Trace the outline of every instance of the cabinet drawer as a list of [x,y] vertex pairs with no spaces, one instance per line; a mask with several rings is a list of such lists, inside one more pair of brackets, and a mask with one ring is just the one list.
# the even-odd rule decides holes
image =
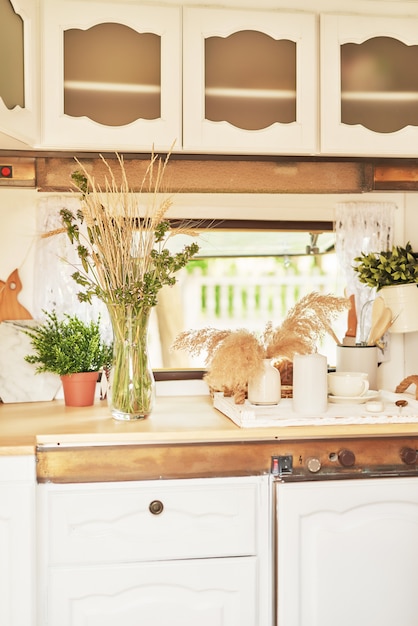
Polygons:
[[45,540],[49,553],[49,561],[55,564],[72,563],[132,562],[137,561],[252,555],[256,553],[257,513],[260,495],[256,479],[204,479],[158,482],[152,481],[123,484],[119,483],[74,485],[39,485],[41,500],[47,520],[45,527]]
[[178,626],[253,626],[260,623],[257,618],[257,557],[245,557],[228,559],[200,559],[119,565],[83,567],[71,566],[53,569],[48,579],[50,594],[47,617],[41,624],[45,626],[139,626]]

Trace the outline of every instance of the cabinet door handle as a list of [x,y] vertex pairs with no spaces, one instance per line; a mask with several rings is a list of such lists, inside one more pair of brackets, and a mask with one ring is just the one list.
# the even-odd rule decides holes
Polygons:
[[158,515],[162,513],[164,508],[164,506],[162,502],[158,500],[153,500],[149,505],[149,511],[154,515]]

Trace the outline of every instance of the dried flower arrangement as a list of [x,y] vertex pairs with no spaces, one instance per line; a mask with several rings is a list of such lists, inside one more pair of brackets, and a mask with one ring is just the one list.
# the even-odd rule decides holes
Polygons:
[[316,352],[318,340],[328,333],[334,336],[330,323],[342,312],[350,307],[350,302],[346,298],[312,292],[301,298],[289,312],[282,324],[274,328],[270,321],[261,336],[244,329],[232,330],[221,330],[210,328],[186,331],[178,335],[173,345],[173,349],[186,350],[192,355],[198,355],[206,351],[206,363],[208,370],[205,379],[212,391],[223,391],[226,396],[233,396],[235,403],[242,404],[245,399],[248,381],[261,373],[263,359],[293,359],[294,354],[308,354]]
[[[164,160],[153,154],[141,182],[139,193],[134,193],[129,184],[123,158],[116,154],[120,171],[121,183],[117,182],[112,166],[101,156],[108,173],[103,187],[96,182],[84,165],[75,159],[81,169],[72,174],[73,181],[82,198],[82,205],[75,216],[69,209],[62,209],[60,213],[64,229],[71,242],[76,248],[81,264],[81,269],[73,273],[72,278],[82,288],[78,295],[81,301],[91,302],[92,296],[96,296],[107,305],[119,305],[132,306],[136,313],[156,305],[158,292],[165,285],[175,285],[175,273],[182,269],[199,250],[199,246],[194,242],[185,246],[182,251],[171,254],[167,247],[168,238],[179,234],[196,236],[196,231],[190,229],[187,222],[177,224],[174,229],[166,215],[172,204],[171,197],[160,197],[164,175],[170,155]],[[144,199],[144,193],[150,194],[148,200]],[[86,224],[86,233],[80,226]]]
[[139,191],[134,191],[129,184],[123,157],[117,155],[117,171],[101,156],[105,171],[104,184],[100,185],[86,167],[76,159],[80,169],[72,175],[74,184],[82,199],[80,209],[75,213],[67,209],[60,210],[63,229],[77,252],[80,264],[71,276],[80,288],[78,295],[79,301],[91,303],[93,296],[104,302],[107,307],[113,328],[114,348],[111,376],[111,412],[116,419],[138,419],[149,415],[153,406],[154,380],[147,353],[147,334],[150,311],[157,303],[159,293],[163,286],[175,285],[177,272],[186,266],[190,259],[197,254],[199,247],[195,242],[183,246],[180,252],[171,253],[167,240],[178,234],[197,236],[196,231],[190,229],[189,222],[176,220],[175,229],[167,214],[172,204],[172,199],[162,194],[162,187],[169,156],[163,160],[153,154],[143,177],[139,182]]

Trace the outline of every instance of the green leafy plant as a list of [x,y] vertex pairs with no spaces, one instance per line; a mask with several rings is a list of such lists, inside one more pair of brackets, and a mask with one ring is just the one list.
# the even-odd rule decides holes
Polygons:
[[49,312],[44,311],[46,318],[44,323],[24,331],[31,339],[31,345],[35,354],[26,355],[25,359],[28,363],[35,364],[37,373],[46,372],[51,372],[61,376],[75,373],[88,372],[95,372],[110,365],[112,357],[112,346],[104,343],[101,337],[99,326],[100,319],[96,322],[84,323],[76,315],[72,316],[65,314],[64,318],[59,320],[55,311]]
[[405,247],[399,246],[393,246],[391,250],[384,251],[377,253],[363,253],[353,260],[357,264],[352,267],[358,274],[359,281],[378,291],[386,286],[413,283],[418,283],[418,254],[413,252],[411,244],[408,242]]

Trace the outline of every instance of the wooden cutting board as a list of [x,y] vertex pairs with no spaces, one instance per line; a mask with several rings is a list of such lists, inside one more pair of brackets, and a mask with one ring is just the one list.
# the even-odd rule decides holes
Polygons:
[[28,310],[19,303],[18,296],[22,289],[22,285],[17,268],[9,276],[6,281],[0,280],[0,322],[7,320],[13,320],[32,319],[32,317]]

